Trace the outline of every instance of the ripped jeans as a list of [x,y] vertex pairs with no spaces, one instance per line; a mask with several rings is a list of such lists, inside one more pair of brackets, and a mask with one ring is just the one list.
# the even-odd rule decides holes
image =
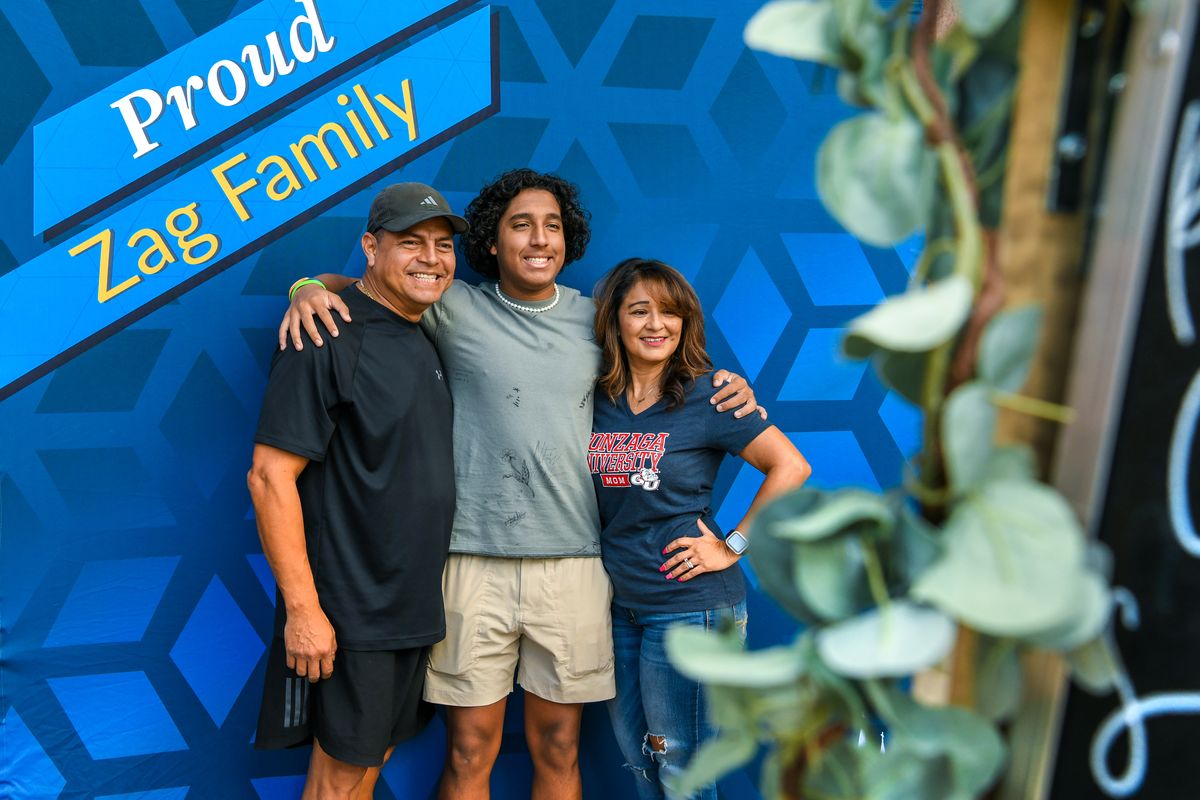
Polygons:
[[[611,722],[627,766],[631,770],[637,789],[637,796],[643,800],[660,800],[668,795],[662,784],[685,768],[702,743],[714,735],[715,731],[709,719],[702,685],[679,674],[669,663],[664,642],[666,630],[673,625],[686,624],[715,629],[723,617],[733,617],[744,641],[747,609],[743,600],[733,606],[694,612],[668,613],[649,613],[630,610],[614,604],[612,608],[616,695],[608,704]],[[715,800],[717,791],[715,783],[705,787],[692,797]]]

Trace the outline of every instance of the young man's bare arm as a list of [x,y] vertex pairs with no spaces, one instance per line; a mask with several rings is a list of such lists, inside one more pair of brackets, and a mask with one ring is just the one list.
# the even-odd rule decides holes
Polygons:
[[300,334],[302,325],[317,346],[323,346],[321,334],[316,322],[320,320],[332,336],[337,337],[339,332],[331,312],[336,311],[346,323],[352,320],[348,309],[338,294],[359,279],[342,275],[325,273],[317,276],[327,289],[311,284],[300,287],[295,294],[279,328],[278,337],[280,349],[284,350],[290,337],[295,350],[303,350],[303,344]]
[[287,614],[284,636],[288,667],[312,681],[332,676],[336,645],[336,635],[320,604],[307,554],[302,510],[296,480],[309,462],[306,458],[268,445],[256,444],[247,480],[256,515],[258,529],[264,552],[275,576]]

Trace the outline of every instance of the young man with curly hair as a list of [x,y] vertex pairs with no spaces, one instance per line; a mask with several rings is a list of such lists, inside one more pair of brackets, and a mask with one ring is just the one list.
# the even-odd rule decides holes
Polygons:
[[[583,256],[590,238],[589,216],[574,185],[554,175],[516,168],[486,185],[464,213],[471,227],[461,240],[469,264],[486,279],[475,286],[457,280],[424,316],[422,324],[443,359],[454,404],[454,452],[457,500],[449,557],[443,579],[447,621],[447,638],[432,649],[424,696],[447,708],[448,752],[438,794],[442,799],[487,798],[490,773],[501,746],[506,701],[515,680],[525,689],[525,733],[533,763],[534,798],[581,798],[578,747],[582,705],[614,696],[609,580],[601,565],[597,506],[585,455],[592,425],[593,393],[601,356],[592,338],[593,302],[576,290],[555,282],[562,268]],[[280,330],[280,347],[290,339],[298,349],[302,325],[318,345],[322,344],[314,316],[336,337],[335,311],[347,322],[351,317],[337,296],[312,285],[298,292]],[[741,416],[754,409],[753,395],[735,375],[717,397]],[[320,276],[335,292],[353,280],[342,276]]]

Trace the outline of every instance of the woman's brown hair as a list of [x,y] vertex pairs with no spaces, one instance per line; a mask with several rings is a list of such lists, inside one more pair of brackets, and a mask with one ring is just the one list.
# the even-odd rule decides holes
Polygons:
[[602,280],[594,292],[596,311],[594,326],[595,340],[603,352],[599,388],[614,402],[631,384],[630,370],[620,334],[620,312],[626,297],[634,284],[643,280],[665,309],[681,318],[683,324],[679,344],[669,359],[662,376],[661,394],[667,399],[667,409],[672,410],[683,405],[686,393],[697,377],[713,369],[705,349],[704,316],[698,297],[683,275],[672,267],[660,261],[650,259],[630,258],[616,265]]

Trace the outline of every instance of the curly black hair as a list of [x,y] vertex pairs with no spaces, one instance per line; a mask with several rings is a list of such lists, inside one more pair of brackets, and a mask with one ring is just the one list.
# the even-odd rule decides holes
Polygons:
[[499,279],[498,259],[489,250],[496,242],[499,223],[510,203],[521,191],[528,189],[543,189],[554,195],[561,210],[566,248],[564,266],[581,258],[584,254],[591,237],[589,212],[580,204],[578,187],[556,175],[538,172],[527,168],[519,168],[505,172],[486,185],[464,211],[471,228],[460,237],[464,254],[471,268],[488,278]]

